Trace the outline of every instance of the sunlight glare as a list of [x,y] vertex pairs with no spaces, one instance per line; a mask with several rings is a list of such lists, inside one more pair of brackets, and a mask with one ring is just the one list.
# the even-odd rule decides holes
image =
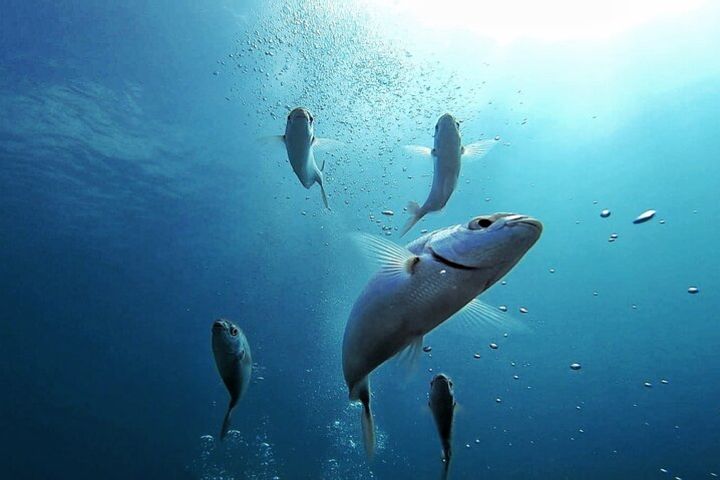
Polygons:
[[382,11],[391,12],[423,28],[446,30],[468,31],[478,35],[492,38],[501,43],[508,43],[521,38],[526,38],[547,41],[565,41],[575,39],[601,39],[608,38],[659,18],[675,16],[699,7],[705,0],[606,0],[602,1],[576,0],[550,0],[538,1],[516,0],[364,0],[378,12]]

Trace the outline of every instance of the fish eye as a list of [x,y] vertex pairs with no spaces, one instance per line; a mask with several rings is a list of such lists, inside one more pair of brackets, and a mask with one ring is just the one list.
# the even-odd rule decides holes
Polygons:
[[230,331],[230,334],[233,336],[237,336],[239,332],[237,328],[236,327],[232,327]]
[[478,217],[480,218],[473,219],[467,227],[472,230],[484,229],[490,227],[494,222],[490,219],[486,217]]
[[478,225],[482,228],[486,228],[492,225],[492,220],[485,218],[483,218],[478,220]]

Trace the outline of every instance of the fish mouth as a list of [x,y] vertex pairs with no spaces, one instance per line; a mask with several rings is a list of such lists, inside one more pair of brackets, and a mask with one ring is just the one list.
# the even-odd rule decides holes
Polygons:
[[510,226],[520,224],[527,225],[536,230],[540,234],[543,229],[543,224],[538,220],[529,216],[523,215],[517,215],[506,219],[506,224]]
[[434,259],[439,262],[447,266],[455,269],[464,270],[477,270],[477,268],[461,264],[450,260],[440,255],[431,247],[429,247],[430,252]]
[[288,114],[288,118],[293,120],[298,119],[305,119],[312,123],[313,118],[309,111],[302,107],[298,107],[293,110]]
[[216,320],[213,324],[212,328],[214,332],[215,331],[222,331],[226,329],[227,327],[226,322],[223,320]]

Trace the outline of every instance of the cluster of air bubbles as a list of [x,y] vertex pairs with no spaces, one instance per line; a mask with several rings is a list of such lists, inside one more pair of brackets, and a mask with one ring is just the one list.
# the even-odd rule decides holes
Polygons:
[[[347,405],[341,411],[340,417],[330,421],[326,426],[326,435],[328,439],[328,448],[322,449],[328,457],[322,461],[323,471],[321,479],[332,480],[340,478],[346,479],[359,480],[375,478],[370,465],[364,463],[358,464],[358,460],[365,455],[361,437],[357,423],[360,415],[359,411],[362,407],[354,405]],[[376,426],[376,451],[382,453],[384,457],[384,462],[395,463],[397,459],[395,453],[387,451],[387,434]]]
[[[498,109],[485,93],[487,81],[477,78],[478,72],[442,68],[442,59],[426,52],[419,56],[398,44],[395,30],[388,29],[385,16],[359,3],[344,4],[342,8],[328,8],[327,2],[315,0],[286,0],[269,5],[255,25],[240,35],[233,50],[220,59],[214,74],[231,79],[232,86],[223,93],[228,100],[246,105],[260,105],[248,113],[246,124],[258,128],[257,136],[278,135],[284,127],[285,114],[298,104],[309,108],[316,118],[315,132],[319,137],[336,136],[344,145],[331,154],[324,151],[326,187],[332,208],[346,206],[356,210],[377,211],[392,205],[394,201],[406,202],[408,198],[397,198],[398,188],[418,179],[429,180],[430,172],[421,175],[397,164],[408,159],[399,153],[400,146],[411,143],[427,144],[432,142],[432,130],[438,114],[438,105],[462,119],[473,119],[486,109]],[[491,137],[500,142],[500,135],[472,132],[473,140]],[[378,233],[392,236],[398,228],[392,227]],[[505,115],[517,115],[512,108]],[[399,136],[399,130],[412,133]],[[367,131],[367,125],[372,125],[371,135]],[[521,115],[523,125],[528,119]],[[379,189],[384,195],[376,195]],[[276,161],[286,163],[284,158]]]
[[200,436],[198,453],[187,468],[194,476],[203,480],[232,480],[241,478],[251,480],[268,479],[279,480],[277,473],[277,467],[273,452],[273,447],[267,436],[267,418],[260,419],[262,420],[253,441],[248,441],[242,433],[233,429],[229,430],[223,442],[223,448],[218,448],[219,440],[210,435]]
[[650,220],[655,216],[656,212],[655,210],[647,210],[636,217],[633,221],[634,224],[637,224],[644,223]]

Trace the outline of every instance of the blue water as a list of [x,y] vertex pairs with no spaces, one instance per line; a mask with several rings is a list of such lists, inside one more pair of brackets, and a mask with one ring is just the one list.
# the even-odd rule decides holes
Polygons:
[[[0,477],[8,479],[72,478],[303,479],[440,478],[440,445],[426,404],[430,370],[452,375],[458,403],[451,479],[711,478],[720,472],[720,288],[719,263],[720,107],[720,6],[708,1],[655,16],[640,10],[641,21],[594,36],[553,24],[565,7],[552,2],[507,38],[490,34],[483,25],[511,25],[523,8],[501,18],[490,2],[456,14],[463,24],[432,26],[445,4],[424,7],[418,15],[391,2],[219,1],[96,2],[3,0],[0,17]],[[464,163],[458,188],[441,214],[429,214],[405,239],[497,210],[531,214],[544,222],[544,236],[509,275],[481,297],[492,305],[504,305],[532,329],[523,335],[449,324],[424,339],[433,348],[410,377],[392,361],[373,373],[373,405],[380,443],[373,463],[366,460],[361,443],[359,409],[348,402],[340,363],[342,334],[350,308],[373,270],[348,240],[348,232],[385,233],[397,243],[407,200],[424,201],[430,184],[431,162],[407,156],[402,144],[431,145],[434,122],[446,110],[461,119],[465,143],[498,136],[501,142],[482,161]],[[255,361],[254,380],[234,416],[234,432],[224,444],[216,439],[228,397],[216,370],[210,347],[210,324],[221,315],[236,321],[248,335]],[[345,144],[326,152],[326,184],[332,211],[323,210],[318,187],[303,189],[281,151],[262,137],[281,134],[289,107],[309,107],[317,121],[316,134]],[[631,220],[646,209],[658,210],[653,221],[635,226]],[[616,20],[638,12],[623,7],[609,13]]]

